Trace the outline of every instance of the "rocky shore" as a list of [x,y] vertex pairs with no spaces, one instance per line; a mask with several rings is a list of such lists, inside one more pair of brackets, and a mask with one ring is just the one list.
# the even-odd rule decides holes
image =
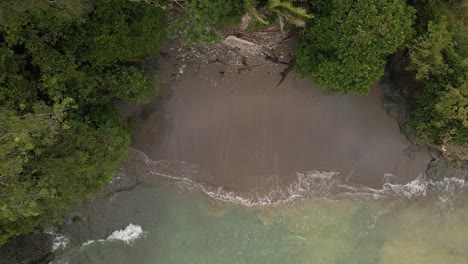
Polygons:
[[383,107],[388,114],[398,122],[401,132],[413,145],[408,149],[410,152],[419,150],[422,148],[426,148],[431,156],[431,160],[426,169],[426,176],[431,180],[440,180],[453,177],[468,180],[468,151],[449,146],[444,149],[440,146],[428,145],[420,142],[414,132],[408,128],[407,123],[411,113],[416,108],[417,100],[423,88],[423,84],[415,80],[409,72],[404,69],[409,65],[402,51],[390,57],[385,74],[381,81],[382,90],[383,92],[381,98]]
[[0,248],[0,264],[45,264],[50,262],[53,258],[52,247],[53,249],[53,236],[46,233],[39,232],[27,235],[19,237],[10,241],[6,244]]

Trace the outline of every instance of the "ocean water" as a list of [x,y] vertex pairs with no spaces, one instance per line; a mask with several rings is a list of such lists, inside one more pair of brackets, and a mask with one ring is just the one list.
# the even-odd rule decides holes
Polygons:
[[146,160],[144,165],[135,165],[117,178],[116,184],[140,173],[138,184],[98,198],[84,205],[75,212],[82,220],[68,223],[60,231],[60,244],[56,250],[56,260],[52,263],[98,263],[225,264],[246,263],[341,264],[464,264],[468,263],[468,187],[462,179],[447,179],[441,182],[429,182],[421,178],[402,185],[386,183],[382,189],[373,189],[344,183],[337,172],[327,172],[311,171],[298,174],[297,181],[289,187],[257,195],[245,196],[233,192],[191,181],[187,176],[196,166],[181,162],[172,168],[169,161],[150,162]]

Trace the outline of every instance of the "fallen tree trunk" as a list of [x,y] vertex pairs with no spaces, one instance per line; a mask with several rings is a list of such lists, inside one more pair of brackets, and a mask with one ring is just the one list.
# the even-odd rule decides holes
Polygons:
[[295,63],[295,59],[293,58],[290,62],[288,67],[282,72],[280,74],[282,77],[278,84],[277,83],[277,87],[282,83],[290,72],[294,67]]

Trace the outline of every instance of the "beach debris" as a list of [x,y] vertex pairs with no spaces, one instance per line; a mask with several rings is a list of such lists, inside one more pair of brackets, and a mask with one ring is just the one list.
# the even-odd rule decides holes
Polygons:
[[224,43],[229,46],[236,42],[245,45],[251,46],[255,46],[258,45],[252,42],[238,37],[234,35],[230,35],[225,38]]
[[240,74],[248,72],[259,67],[261,65],[254,65],[256,66],[252,66],[238,69],[238,73]]
[[283,82],[289,73],[294,67],[295,63],[295,59],[293,58],[290,62],[288,67],[282,72],[280,74],[282,77],[278,84],[277,83],[277,87]]
[[290,40],[291,40],[297,37],[298,35],[299,34],[294,34],[292,35],[288,37],[287,37],[280,42],[279,44],[282,44],[289,41]]
[[282,61],[279,60],[278,57],[272,55],[265,51],[261,52],[265,55],[265,59],[274,63],[279,64],[290,65],[290,62],[286,62]]
[[250,56],[253,54],[260,54],[262,49],[263,49],[263,46],[250,41],[243,38],[240,38],[234,35],[229,35],[224,39],[223,44],[227,47],[231,49],[236,50],[237,49],[241,54]]
[[219,63],[223,65],[226,65],[226,63],[218,58],[215,58],[217,59],[208,62],[208,64]]
[[[174,71],[178,79],[183,74],[178,71],[182,64],[186,64],[187,68],[182,68],[185,75],[187,69],[193,67],[195,73],[199,67],[200,69],[209,64],[217,64],[222,67],[218,71],[225,71],[224,76],[231,74],[238,74],[240,67],[242,73],[250,70],[243,69],[250,66],[272,64],[270,63],[288,65],[289,58],[287,58],[287,53],[284,53],[284,59],[274,59],[276,55],[274,52],[283,38],[281,36],[281,32],[277,29],[273,28],[273,30],[261,30],[253,32],[244,32],[237,30],[225,32],[226,36],[222,42],[214,44],[199,44],[192,46],[188,46],[184,45],[171,47],[174,55],[169,51],[170,55],[177,59],[178,64],[174,64]],[[272,54],[272,60],[266,59],[262,51]]]
[[241,58],[241,62],[244,66],[248,66],[247,61],[245,56],[242,56]]

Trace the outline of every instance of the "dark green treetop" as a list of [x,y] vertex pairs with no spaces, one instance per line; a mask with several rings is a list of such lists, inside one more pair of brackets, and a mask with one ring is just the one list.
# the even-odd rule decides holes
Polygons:
[[305,30],[304,35],[295,53],[297,60],[297,71],[304,76],[310,77],[319,85],[332,90],[346,93],[351,92],[359,94],[367,94],[371,85],[376,82],[383,75],[387,56],[403,46],[412,36],[412,25],[415,18],[415,10],[407,5],[403,0],[392,1],[388,0],[379,1],[365,0],[333,0],[329,1],[318,1],[314,3],[316,18],[309,27]]

